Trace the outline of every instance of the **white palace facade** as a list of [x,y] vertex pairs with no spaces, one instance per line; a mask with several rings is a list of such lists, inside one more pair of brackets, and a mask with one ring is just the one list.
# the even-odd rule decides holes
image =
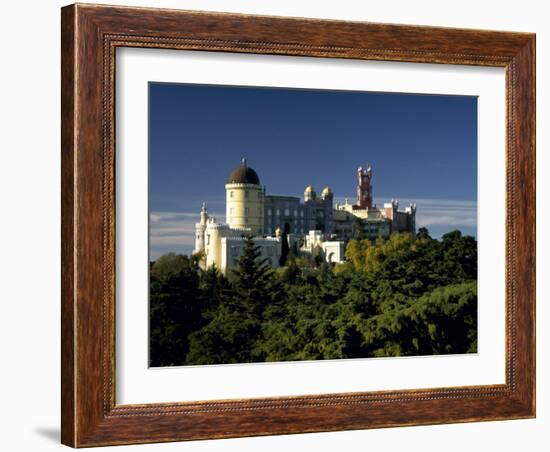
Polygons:
[[203,253],[205,268],[215,266],[224,274],[236,266],[243,250],[245,236],[251,236],[262,255],[273,268],[280,267],[284,239],[295,254],[324,260],[330,263],[344,262],[345,245],[350,238],[362,236],[374,239],[379,236],[386,237],[393,231],[415,232],[415,221],[416,205],[411,205],[403,211],[398,210],[398,203],[393,200],[379,209],[372,202],[372,168],[358,168],[357,203],[351,204],[347,203],[334,205],[332,189],[325,187],[319,197],[311,185],[305,188],[303,199],[291,196],[267,195],[255,170],[247,165],[245,158],[230,174],[226,184],[226,223],[221,223],[209,215],[204,203],[200,215],[200,222],[196,224],[195,253]]

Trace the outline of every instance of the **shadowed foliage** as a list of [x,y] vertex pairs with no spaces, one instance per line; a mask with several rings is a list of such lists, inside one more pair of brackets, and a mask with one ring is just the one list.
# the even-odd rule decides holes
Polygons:
[[199,268],[199,258],[170,254],[161,257],[151,265],[150,288],[150,366],[157,366],[303,360],[468,353],[477,352],[477,241],[454,230],[438,240],[433,239],[424,227],[417,234],[399,233],[373,241],[363,238],[350,240],[346,249],[346,262],[334,265],[304,260],[289,253],[286,265],[274,271],[262,259],[251,238],[246,238],[244,251],[235,270],[225,278],[215,267],[204,271]]

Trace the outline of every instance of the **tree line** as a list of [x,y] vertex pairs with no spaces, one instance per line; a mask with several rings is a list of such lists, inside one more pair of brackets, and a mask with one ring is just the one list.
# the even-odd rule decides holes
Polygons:
[[376,357],[468,353],[477,351],[477,242],[473,237],[462,235],[460,231],[448,232],[439,240],[432,238],[424,227],[417,234],[395,233],[388,238],[350,240],[347,245],[345,263],[333,265],[305,260],[290,253],[284,266],[274,271],[262,258],[252,239],[246,237],[244,249],[236,268],[225,277],[215,268],[200,270],[200,257],[169,253],[152,262],[150,268],[150,366],[162,366]]

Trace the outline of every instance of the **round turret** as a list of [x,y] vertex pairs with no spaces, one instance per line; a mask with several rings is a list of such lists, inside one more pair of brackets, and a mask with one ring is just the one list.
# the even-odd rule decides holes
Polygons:
[[331,189],[328,186],[324,188],[321,195],[323,199],[331,198],[333,197],[333,193]]
[[256,171],[248,166],[245,158],[243,158],[240,166],[233,170],[229,176],[226,185],[226,221],[230,228],[236,229],[249,228],[251,232],[254,236],[258,236],[263,235],[264,225],[264,195],[263,190],[260,184],[260,180]]
[[305,190],[304,193],[304,199],[305,201],[312,200],[316,199],[316,193],[313,186],[312,185],[308,185]]

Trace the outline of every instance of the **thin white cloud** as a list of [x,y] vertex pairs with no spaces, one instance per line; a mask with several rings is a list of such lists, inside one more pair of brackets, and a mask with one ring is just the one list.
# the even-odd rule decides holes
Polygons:
[[175,212],[158,211],[150,213],[150,218],[151,222],[157,222],[171,220],[186,219],[184,218],[196,219],[197,221],[200,216],[200,212]]
[[473,218],[468,214],[462,215],[459,213],[455,213],[455,215],[427,215],[417,214],[417,218],[416,222],[419,227],[426,227],[438,225],[439,226],[451,226],[456,228],[461,226],[476,227],[477,221],[475,217]]
[[[195,241],[195,225],[200,219],[200,212],[174,212],[160,211],[150,213],[150,221],[149,238],[151,259],[155,259],[166,252],[171,251],[179,253],[188,254],[192,251]],[[224,221],[224,215],[214,213],[210,215],[217,217],[220,221]]]
[[418,199],[414,201],[408,200],[402,205],[407,206],[411,202],[415,202],[417,206],[416,219],[417,228],[421,227],[425,227],[429,229],[435,227],[439,230],[446,228],[447,230],[467,228],[469,230],[477,228],[477,203],[473,201],[434,199]]

